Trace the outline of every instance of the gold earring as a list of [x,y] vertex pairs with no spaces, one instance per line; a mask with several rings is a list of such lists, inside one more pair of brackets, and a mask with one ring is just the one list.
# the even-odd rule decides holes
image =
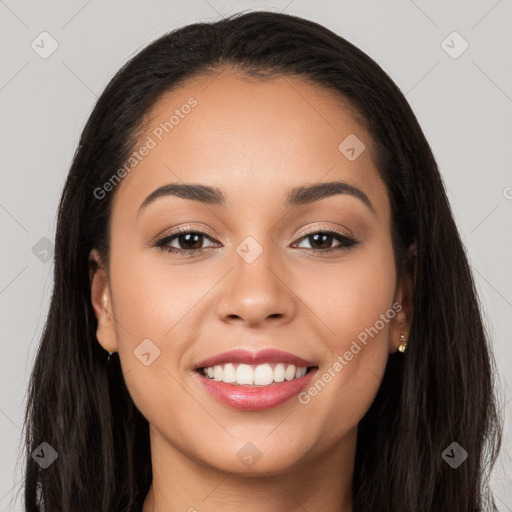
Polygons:
[[401,353],[405,352],[407,344],[407,340],[406,340],[404,335],[402,333],[400,336],[400,341],[401,343],[398,348],[398,351],[403,352]]

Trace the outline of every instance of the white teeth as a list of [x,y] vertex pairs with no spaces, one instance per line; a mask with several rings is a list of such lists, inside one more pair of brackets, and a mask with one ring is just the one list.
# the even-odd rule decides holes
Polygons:
[[236,370],[233,364],[229,363],[225,365],[224,366],[222,374],[222,380],[227,383],[232,383],[236,382],[237,378],[236,377]]
[[299,378],[305,375],[306,371],[306,368],[302,367],[298,367],[296,370],[295,374],[295,378]]
[[248,365],[244,364],[240,364],[237,369],[236,374],[236,380],[237,384],[242,384],[240,385],[247,384],[252,385],[254,382],[254,373],[252,368]]
[[277,382],[283,382],[285,377],[285,369],[284,364],[280,363],[278,363],[274,369],[274,381]]
[[254,384],[262,386],[269,385],[273,382],[274,378],[274,372],[272,368],[269,364],[265,364],[257,366],[254,372]]
[[307,371],[307,367],[296,367],[295,365],[283,363],[271,364],[267,363],[259,365],[238,364],[229,363],[222,365],[217,365],[203,369],[203,374],[209,378],[218,381],[240,385],[268,386],[274,382],[279,383],[285,380],[290,381],[304,376]]
[[296,369],[294,365],[289,365],[286,370],[285,373],[285,379],[289,381],[294,379]]

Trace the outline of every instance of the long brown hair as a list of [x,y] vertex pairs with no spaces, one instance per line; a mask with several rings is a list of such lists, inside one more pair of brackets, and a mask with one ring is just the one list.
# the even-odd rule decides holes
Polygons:
[[[499,448],[501,431],[493,388],[493,362],[483,325],[473,279],[434,156],[405,97],[385,72],[367,54],[319,24],[294,16],[269,12],[248,12],[210,23],[192,24],[166,34],[135,55],[110,81],[86,123],[66,182],[59,207],[54,262],[54,286],[50,308],[31,377],[27,409],[25,502],[27,512],[139,512],[152,479],[148,423],[134,405],[126,388],[117,355],[107,364],[105,353],[96,340],[96,320],[90,299],[88,251],[95,246],[108,262],[109,244],[109,223],[113,192],[100,200],[93,194],[120,168],[131,151],[145,115],[163,93],[202,73],[215,73],[221,66],[231,66],[254,78],[293,75],[334,91],[353,107],[371,134],[378,151],[377,167],[387,187],[392,209],[393,244],[398,272],[405,272],[406,250],[413,243],[417,243],[417,272],[414,296],[414,317],[406,354],[391,355],[379,393],[360,424],[353,486],[354,511],[367,512],[475,512],[492,503],[486,480]],[[29,456],[44,440],[58,452],[58,460],[45,470]],[[456,470],[443,460],[442,452],[455,441],[470,455]]]

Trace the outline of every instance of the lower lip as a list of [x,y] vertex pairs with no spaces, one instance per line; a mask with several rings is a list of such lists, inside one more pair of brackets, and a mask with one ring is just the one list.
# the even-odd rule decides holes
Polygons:
[[250,411],[258,411],[273,408],[283,404],[301,392],[310,381],[312,377],[316,372],[318,368],[313,368],[302,377],[288,381],[284,381],[280,383],[274,383],[268,386],[257,386],[237,385],[225,383],[221,381],[216,381],[196,372],[199,377],[201,383],[210,394],[221,403],[235,409]]

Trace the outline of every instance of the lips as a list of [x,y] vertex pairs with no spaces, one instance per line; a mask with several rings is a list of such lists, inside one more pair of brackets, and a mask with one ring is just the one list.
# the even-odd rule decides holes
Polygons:
[[[310,381],[318,369],[314,362],[302,358],[290,353],[275,349],[266,349],[256,352],[240,348],[225,352],[206,359],[194,365],[195,375],[204,389],[215,399],[222,404],[231,408],[246,411],[259,411],[274,408],[286,403],[299,393]],[[252,379],[252,371],[249,366],[256,367],[254,378],[254,384],[245,385],[238,383],[246,378],[238,374],[242,365],[245,373]],[[266,383],[260,385],[256,384],[258,370],[265,370],[265,374],[274,370],[274,383],[269,375],[259,378]],[[227,365],[231,371],[230,380],[223,382],[227,376],[220,374],[228,369],[221,370],[223,365]],[[287,374],[283,378],[284,366],[296,372],[295,376]],[[234,379],[234,365],[238,366],[236,373],[236,384],[232,383]],[[218,372],[217,378],[212,378],[214,370]],[[277,367],[281,367],[279,379]],[[212,375],[206,374],[206,368]]]
[[267,363],[277,363],[281,362],[295,365],[297,367],[308,367],[315,366],[314,362],[306,360],[290,353],[275,349],[266,349],[256,352],[245,349],[233,349],[206,359],[194,365],[193,369],[198,370],[202,368],[206,368],[229,363],[240,363],[252,365],[257,365]]

